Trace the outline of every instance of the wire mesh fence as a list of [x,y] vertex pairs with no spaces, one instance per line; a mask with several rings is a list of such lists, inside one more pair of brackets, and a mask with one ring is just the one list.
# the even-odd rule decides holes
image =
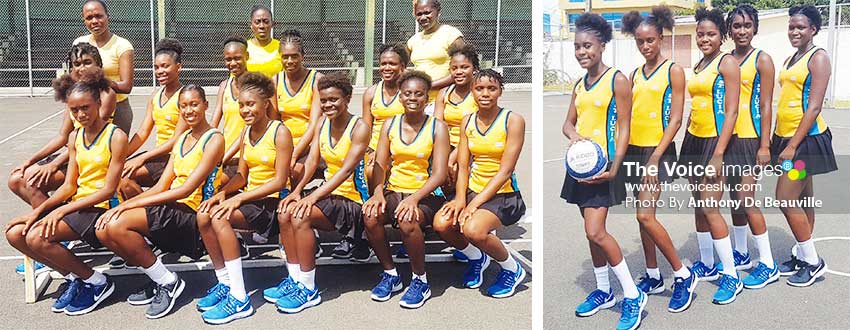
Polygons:
[[[179,39],[184,47],[182,80],[187,83],[216,85],[226,74],[222,57],[221,42],[229,35],[251,36],[249,24],[251,5],[261,3],[272,9],[275,23],[274,37],[287,29],[298,29],[305,38],[305,66],[322,70],[350,70],[353,74],[365,76],[367,17],[374,17],[374,52],[384,43],[406,42],[418,29],[412,16],[412,0],[374,0],[374,13],[367,14],[367,2],[362,0],[269,0],[246,3],[226,0],[112,0],[107,2],[111,32],[129,40],[134,46],[135,86],[152,86],[152,51],[155,41],[167,37]],[[74,39],[88,33],[81,19],[81,1],[49,0],[5,0],[0,4],[0,31],[0,87],[47,87],[61,68],[67,51]],[[440,21],[459,29],[467,42],[474,44],[479,51],[483,67],[499,67],[509,83],[531,83],[531,2],[526,0],[443,0]],[[377,68],[377,55],[371,62]]]

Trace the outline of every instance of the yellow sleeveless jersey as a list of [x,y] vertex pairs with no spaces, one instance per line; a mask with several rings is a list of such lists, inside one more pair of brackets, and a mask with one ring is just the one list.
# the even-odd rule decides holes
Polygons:
[[[107,173],[111,158],[111,140],[113,133],[118,127],[112,124],[106,124],[89,145],[85,140],[85,128],[78,129],[76,133],[75,146],[76,153],[75,160],[78,168],[77,189],[75,195],[71,198],[74,201],[84,198],[93,194],[104,187]],[[107,199],[93,206],[106,209],[109,208],[109,203]]]
[[399,92],[387,103],[384,98],[383,87],[383,81],[379,81],[377,85],[375,91],[371,104],[370,111],[373,117],[372,130],[372,134],[369,145],[372,150],[376,150],[383,125],[386,120],[400,114],[404,113],[404,108],[399,99]]
[[[274,179],[276,172],[275,164],[277,152],[276,147],[276,135],[283,125],[280,121],[275,120],[269,123],[264,134],[253,144],[248,133],[244,136],[242,156],[248,167],[248,182],[245,191],[251,191]],[[282,198],[286,196],[287,192],[277,192],[266,197]]]
[[404,115],[397,115],[390,120],[388,135],[390,146],[391,167],[387,189],[392,191],[404,193],[414,193],[421,188],[430,177],[432,154],[434,142],[436,119],[432,116],[427,116],[417,134],[409,144],[402,140],[402,128]]
[[277,84],[278,108],[283,122],[290,131],[293,137],[293,145],[297,145],[301,138],[306,132],[309,123],[313,97],[313,88],[316,81],[316,77],[317,71],[310,69],[299,89],[293,96],[289,91],[285,76],[285,72],[281,72],[277,77]]
[[762,52],[757,49],[753,49],[740,65],[741,83],[738,113],[734,132],[741,138],[757,138],[761,136],[761,111],[760,107],[761,91],[761,78],[757,66],[758,59]]
[[[355,126],[359,119],[357,116],[352,116],[343,134],[337,142],[333,144],[330,133],[331,125],[329,120],[325,119],[320,127],[319,144],[321,156],[327,166],[324,175],[326,181],[330,180],[334,174],[338,172],[342,166],[345,158],[349,151],[352,143],[351,138]],[[364,163],[361,156],[360,162],[356,167],[354,173],[335,189],[332,194],[344,197],[361,204],[365,202],[368,198],[368,187],[366,183],[364,171]]]
[[600,145],[602,149],[607,151],[609,159],[613,159],[616,152],[617,118],[617,107],[614,95],[614,78],[619,71],[610,67],[594,84],[587,86],[587,75],[577,83],[574,92],[575,104],[577,112],[577,119],[576,128],[579,135],[590,139]]
[[279,48],[280,48],[280,44],[279,40],[274,38],[265,46],[260,46],[255,39],[250,39],[247,43],[248,45],[247,50],[249,54],[248,60],[246,63],[246,67],[247,71],[261,73],[270,78],[272,78],[282,70],[282,63]]
[[471,91],[467,94],[465,98],[458,103],[452,102],[451,95],[454,91],[456,86],[453,83],[447,90],[445,97],[445,103],[444,118],[443,118],[449,129],[450,145],[456,147],[460,140],[460,127],[465,116],[478,111],[478,106],[472,95]]
[[671,68],[674,63],[669,60],[665,60],[652,72],[648,74],[644,70],[644,66],[640,66],[633,72],[633,102],[629,145],[642,147],[654,147],[658,146],[668,125],[671,113],[672,101]]
[[[804,114],[808,107],[810,94],[811,82],[811,73],[808,67],[809,62],[814,53],[822,48],[814,47],[795,63],[789,65],[790,58],[784,63],[779,74],[780,91],[776,121],[776,125],[775,134],[781,137],[789,137],[793,136],[799,126]],[[826,131],[828,127],[821,115],[819,115],[807,134],[810,136],[820,134]]]
[[153,118],[156,129],[156,146],[160,145],[164,143],[172,137],[175,131],[180,114],[179,112],[178,101],[179,96],[182,86],[167,100],[163,100],[164,97],[165,87],[160,88],[153,101]]
[[[211,128],[201,136],[201,137],[184,155],[183,150],[183,145],[192,130],[188,130],[179,137],[172,150],[171,155],[173,159],[173,172],[175,177],[169,189],[175,189],[183,185],[189,177],[194,169],[197,168],[200,163],[208,141],[215,134],[220,134],[219,129]],[[202,201],[212,197],[216,192],[220,184],[221,174],[220,168],[216,167],[202,185],[198,187],[188,196],[177,201],[190,207],[196,211]]]
[[725,84],[723,76],[719,73],[719,66],[722,60],[727,54],[719,54],[698,73],[695,68],[695,74],[687,84],[688,90],[692,98],[690,121],[688,132],[696,137],[705,138],[716,137],[720,135],[725,117]]
[[[497,173],[501,165],[502,156],[506,147],[508,124],[508,118],[512,112],[502,108],[490,126],[483,132],[478,128],[477,119],[477,113],[471,116],[465,128],[464,133],[468,139],[468,145],[471,156],[471,171],[468,185],[469,189],[479,194]],[[506,193],[519,191],[515,175],[512,173],[511,178],[504,183],[497,193]]]
[[245,126],[245,123],[241,116],[237,97],[234,93],[232,86],[232,82],[233,84],[236,77],[230,76],[226,82],[223,97],[222,109],[223,131],[225,142],[225,150],[229,149],[239,138],[241,133]]

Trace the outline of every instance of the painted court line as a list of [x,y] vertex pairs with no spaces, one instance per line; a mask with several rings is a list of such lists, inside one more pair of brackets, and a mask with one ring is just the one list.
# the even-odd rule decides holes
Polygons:
[[22,134],[55,117],[66,111],[63,109],[33,124],[26,128],[15,133],[10,136],[7,137],[2,140],[0,140],[0,145],[1,145],[10,140]]

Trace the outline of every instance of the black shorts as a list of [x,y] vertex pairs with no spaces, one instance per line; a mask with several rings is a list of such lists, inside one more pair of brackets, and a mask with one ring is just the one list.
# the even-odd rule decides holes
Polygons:
[[[424,215],[424,220],[423,218],[419,225],[429,225],[433,222],[434,217],[446,200],[441,196],[437,196],[433,194],[429,194],[428,196],[419,201],[418,206],[422,211]],[[385,215],[390,220],[393,227],[398,227],[398,222],[393,215],[401,201],[411,195],[410,193],[401,193],[387,190],[384,195],[386,200],[386,211]]]
[[625,169],[621,167],[616,176],[607,182],[596,184],[581,183],[569,175],[565,175],[560,197],[571,204],[575,204],[581,208],[590,207],[609,207],[621,204],[626,199],[625,178]]
[[[60,154],[58,153],[54,153],[38,161],[36,164],[40,166],[44,166],[54,161]],[[68,164],[69,163],[65,162],[59,166],[58,170],[64,174],[67,173],[67,168]]]
[[198,259],[204,256],[206,253],[197,225],[196,211],[184,204],[171,202],[167,204],[145,207],[146,212],[150,237],[150,241],[156,246],[166,252],[176,252],[194,259]]
[[[676,178],[674,173],[667,172],[667,165],[672,166],[677,160],[675,143],[671,142],[667,149],[663,153],[658,164],[658,181],[664,183],[672,182]],[[642,166],[646,165],[656,148],[657,147],[644,147],[629,145],[624,158],[624,163],[629,162],[634,162]],[[633,172],[634,175],[628,175],[625,165],[619,170],[623,172],[626,183],[639,184],[642,182],[642,177]]]
[[[805,169],[808,175],[812,175],[828,173],[838,169],[832,144],[832,138],[831,131],[828,129],[823,133],[811,136],[806,136],[797,148],[795,153],[794,160],[802,160],[805,164]],[[772,139],[770,148],[771,152],[772,163],[778,164],[778,158],[780,154],[788,144],[791,138],[784,138],[774,135]]]
[[[103,246],[95,234],[95,225],[100,216],[106,212],[106,209],[95,207],[90,207],[81,209],[68,214],[62,219],[80,238],[83,241],[87,243],[93,248],[99,248]],[[62,205],[56,205],[58,206],[46,210],[39,214],[38,217],[40,219],[46,216],[51,212]]]
[[224,174],[230,179],[231,179],[237,174],[238,170],[238,162],[235,164],[225,164],[223,167],[223,174]]
[[362,205],[347,198],[337,195],[330,195],[330,196],[320,199],[315,205],[330,222],[333,223],[338,232],[349,237],[354,237],[361,236],[363,232],[363,228]]
[[[150,159],[143,164],[143,166],[147,171],[151,180],[154,184],[160,179],[169,160],[170,154],[167,153]],[[135,158],[149,151],[144,151],[128,157],[128,160]]]
[[[520,192],[516,191],[517,192],[503,193],[497,193],[493,198],[482,204],[479,208],[489,211],[498,217],[503,226],[509,226],[518,222],[526,212],[526,208]],[[467,202],[471,201],[478,194],[472,191],[467,191]]]
[[244,202],[238,209],[243,215],[246,221],[256,233],[268,239],[279,233],[279,228],[276,215],[276,211],[280,200],[279,198],[268,197],[258,200]]
[[726,150],[724,153],[724,165],[745,166],[753,166],[757,164],[757,153],[760,146],[760,138],[741,138],[736,135],[733,135],[729,142]]

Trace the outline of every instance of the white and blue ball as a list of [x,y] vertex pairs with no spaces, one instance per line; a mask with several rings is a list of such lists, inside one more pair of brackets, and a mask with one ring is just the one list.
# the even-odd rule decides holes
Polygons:
[[565,161],[568,175],[577,180],[589,179],[599,174],[603,173],[606,169],[608,160],[605,153],[599,144],[591,140],[583,140],[575,143],[567,150]]

